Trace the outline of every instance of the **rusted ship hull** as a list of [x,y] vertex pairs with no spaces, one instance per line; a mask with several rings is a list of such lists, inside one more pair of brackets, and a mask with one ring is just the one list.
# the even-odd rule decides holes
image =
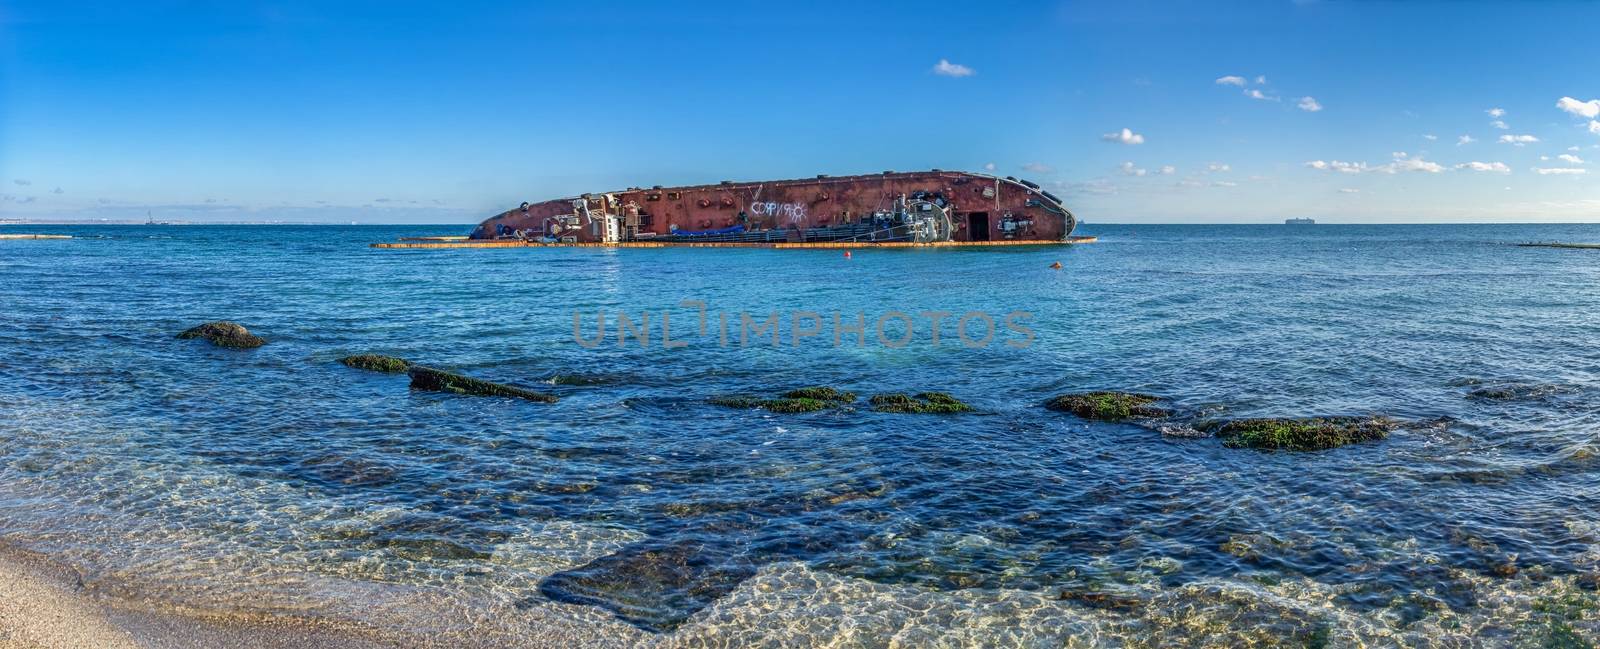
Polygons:
[[513,240],[550,243],[593,244],[642,242],[683,243],[908,242],[915,243],[1033,241],[1066,241],[1077,223],[1057,197],[1028,181],[974,173],[934,170],[930,171],[755,182],[724,182],[715,185],[639,188],[590,194],[523,205],[483,221],[471,234],[473,240]]

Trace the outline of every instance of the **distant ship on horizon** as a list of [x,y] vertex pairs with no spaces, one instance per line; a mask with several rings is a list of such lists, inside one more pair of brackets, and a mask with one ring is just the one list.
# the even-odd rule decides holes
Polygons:
[[1283,221],[1287,225],[1312,225],[1316,223],[1313,218],[1290,218]]

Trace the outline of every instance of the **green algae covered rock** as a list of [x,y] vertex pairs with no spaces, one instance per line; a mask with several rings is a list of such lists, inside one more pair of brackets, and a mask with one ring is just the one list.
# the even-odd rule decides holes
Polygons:
[[412,366],[408,361],[395,357],[373,354],[362,354],[343,357],[338,361],[351,368],[388,373],[398,373],[405,372]]
[[178,339],[189,339],[202,338],[220,347],[242,349],[255,348],[265,344],[265,340],[252,334],[244,327],[237,323],[226,321],[218,321],[200,325],[187,330],[177,335]]
[[1048,409],[1070,413],[1085,419],[1104,421],[1119,421],[1136,418],[1157,418],[1170,416],[1171,410],[1149,405],[1160,400],[1160,397],[1144,394],[1108,391],[1096,391],[1092,392],[1068,394],[1055,397],[1045,404]]
[[708,400],[712,405],[743,409],[764,409],[772,412],[790,414],[819,411],[842,406],[854,401],[856,397],[855,393],[842,391],[835,388],[818,386],[797,389],[784,393],[779,398],[767,398],[745,394],[714,397]]
[[1361,442],[1384,439],[1399,423],[1384,417],[1325,417],[1321,418],[1276,418],[1244,419],[1203,424],[1201,428],[1221,439],[1227,447],[1303,451],[1324,450]]
[[960,401],[947,393],[939,392],[924,392],[911,396],[901,393],[891,393],[875,395],[869,400],[877,411],[895,413],[942,414],[969,412],[974,410],[971,406]]
[[783,394],[782,397],[786,399],[809,399],[823,401],[852,402],[856,399],[856,393],[841,391],[833,387],[815,386],[792,390]]
[[413,389],[483,396],[498,396],[518,398],[545,403],[552,403],[558,401],[558,397],[552,395],[501,384],[485,381],[422,366],[410,366],[408,372],[411,379],[410,387]]

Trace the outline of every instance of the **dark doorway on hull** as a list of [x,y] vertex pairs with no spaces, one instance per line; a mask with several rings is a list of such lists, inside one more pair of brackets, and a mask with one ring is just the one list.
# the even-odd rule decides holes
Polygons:
[[973,212],[968,214],[968,241],[988,241],[990,232],[988,212]]

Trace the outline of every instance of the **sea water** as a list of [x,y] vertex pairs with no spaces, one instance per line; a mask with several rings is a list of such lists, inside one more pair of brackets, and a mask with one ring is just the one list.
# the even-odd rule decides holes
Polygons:
[[[0,542],[49,554],[79,568],[90,590],[153,607],[325,617],[516,644],[723,645],[830,641],[859,645],[1191,645],[1594,641],[1599,537],[1600,251],[1514,247],[1528,240],[1600,241],[1595,225],[1260,226],[1090,225],[1078,231],[1101,239],[1090,245],[922,250],[568,249],[376,250],[366,244],[466,227],[174,226],[0,227],[0,231],[70,233],[69,241],[0,241]],[[1317,453],[1229,449],[1191,424],[1232,418],[1383,414],[1405,423],[1387,439]],[[409,390],[407,377],[347,369],[337,358],[370,352],[559,395],[555,404]],[[1179,415],[1169,422],[1095,423],[1041,407],[1050,396],[1099,388],[1159,394]],[[853,405],[797,415],[711,404],[717,395],[767,395],[818,384],[858,393]],[[951,415],[875,413],[868,395],[946,391],[976,409]],[[213,319],[238,321],[270,342],[255,350],[230,350],[173,335]]]

